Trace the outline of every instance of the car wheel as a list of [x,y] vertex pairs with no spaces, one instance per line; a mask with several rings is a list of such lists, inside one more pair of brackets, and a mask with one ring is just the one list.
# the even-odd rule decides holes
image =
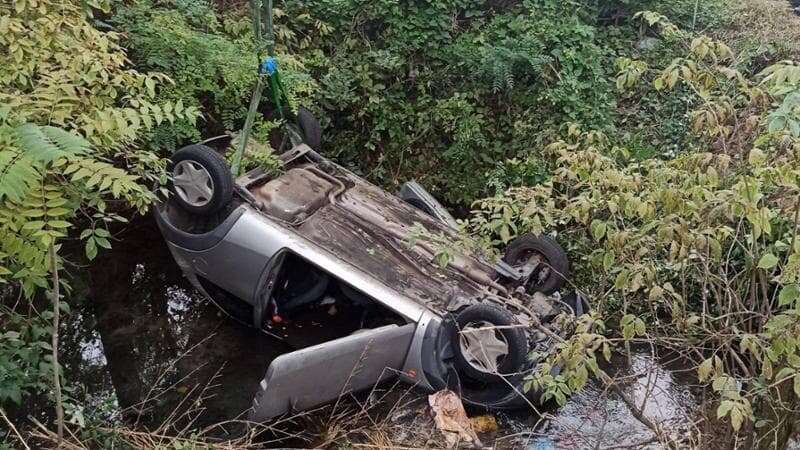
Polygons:
[[465,308],[456,318],[455,336],[453,342],[456,366],[460,373],[476,381],[496,382],[501,380],[501,376],[515,372],[523,363],[528,352],[527,339],[522,329],[514,326],[518,324],[512,315],[507,311],[491,305],[477,304]]
[[558,290],[564,286],[569,269],[569,260],[563,248],[551,238],[544,236],[535,236],[531,234],[525,234],[515,239],[508,245],[503,260],[512,266],[519,267],[532,262],[540,263],[529,278],[525,286],[526,291],[530,294],[538,292],[548,295]]
[[202,215],[210,215],[217,212],[231,201],[233,190],[233,178],[225,159],[213,149],[204,145],[190,145],[179,150],[173,154],[169,168],[172,175],[171,190],[175,198],[182,208],[191,213]]
[[321,126],[319,120],[307,109],[303,107],[298,107],[297,117],[298,125],[302,132],[304,142],[315,151],[319,151],[321,148]]

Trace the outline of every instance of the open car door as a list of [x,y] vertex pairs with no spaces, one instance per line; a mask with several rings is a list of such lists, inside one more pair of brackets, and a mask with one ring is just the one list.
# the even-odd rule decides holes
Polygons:
[[374,329],[361,330],[351,335],[279,356],[271,363],[255,397],[249,419],[255,422],[262,422],[289,412],[308,409],[332,401],[345,394],[370,388],[380,381],[394,377],[403,367],[417,324],[411,323],[403,326],[389,325]]

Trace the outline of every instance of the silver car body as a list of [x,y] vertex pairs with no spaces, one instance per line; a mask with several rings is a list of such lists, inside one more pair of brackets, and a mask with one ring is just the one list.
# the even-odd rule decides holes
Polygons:
[[[195,222],[170,201],[157,207],[156,219],[173,256],[191,283],[204,295],[212,297],[206,288],[209,282],[252,306],[254,326],[260,326],[269,316],[270,301],[283,260],[288,255],[299,258],[402,317],[404,323],[369,329],[283,355],[272,362],[255,396],[251,419],[259,422],[295,410],[305,409],[333,400],[347,392],[365,389],[384,379],[396,376],[425,390],[438,390],[459,381],[446,362],[451,355],[451,314],[472,303],[489,302],[511,310],[521,324],[531,324],[530,311],[542,316],[552,316],[557,308],[545,300],[507,291],[498,281],[498,271],[508,270],[488,263],[478,255],[455,251],[446,267],[434,262],[438,250],[458,240],[446,210],[436,203],[430,206],[444,213],[437,218],[424,213],[304,147],[284,156],[287,171],[273,178],[256,170],[236,180],[240,201],[218,221],[198,231]],[[491,395],[464,396],[468,403],[501,408],[523,405],[536,397],[534,392],[521,397],[521,377],[511,387]],[[411,191],[419,193],[421,188],[418,184]],[[428,193],[425,202],[435,202]]]

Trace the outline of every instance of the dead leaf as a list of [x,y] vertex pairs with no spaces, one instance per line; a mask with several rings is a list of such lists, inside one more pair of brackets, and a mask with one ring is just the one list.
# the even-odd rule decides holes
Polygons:
[[469,418],[473,429],[476,433],[483,433],[496,432],[498,429],[498,425],[495,417],[491,415],[484,415],[480,416]]

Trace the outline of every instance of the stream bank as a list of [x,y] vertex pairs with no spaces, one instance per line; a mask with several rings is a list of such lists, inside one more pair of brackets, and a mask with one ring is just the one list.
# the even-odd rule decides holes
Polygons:
[[[74,287],[70,301],[72,309],[63,328],[61,352],[67,380],[77,387],[76,398],[85,398],[83,415],[105,418],[140,429],[155,429],[167,422],[172,431],[209,428],[208,435],[222,440],[240,435],[244,429],[233,421],[243,418],[257,386],[272,359],[290,349],[286,342],[245,325],[200,295],[184,279],[150,218],[141,218],[119,233],[113,250],[102,253],[91,265],[69,271]],[[491,426],[479,435],[483,443],[501,448],[661,448],[660,443],[652,441],[652,433],[633,417],[625,405],[597,383],[592,383],[582,392],[573,396],[562,409],[549,405],[541,410],[491,414],[496,427]],[[372,393],[354,396],[315,412],[299,415],[281,431],[260,437],[273,445],[315,445],[338,446],[347,443],[434,446],[441,442],[427,410],[426,396],[406,385],[382,385]],[[630,359],[616,354],[605,370],[616,376],[649,417],[664,422],[671,436],[687,444],[706,434],[702,390],[695,386],[694,375],[675,358],[652,356],[647,348],[635,350]],[[483,416],[483,411],[467,411],[472,416]],[[319,321],[306,326],[321,327]]]

